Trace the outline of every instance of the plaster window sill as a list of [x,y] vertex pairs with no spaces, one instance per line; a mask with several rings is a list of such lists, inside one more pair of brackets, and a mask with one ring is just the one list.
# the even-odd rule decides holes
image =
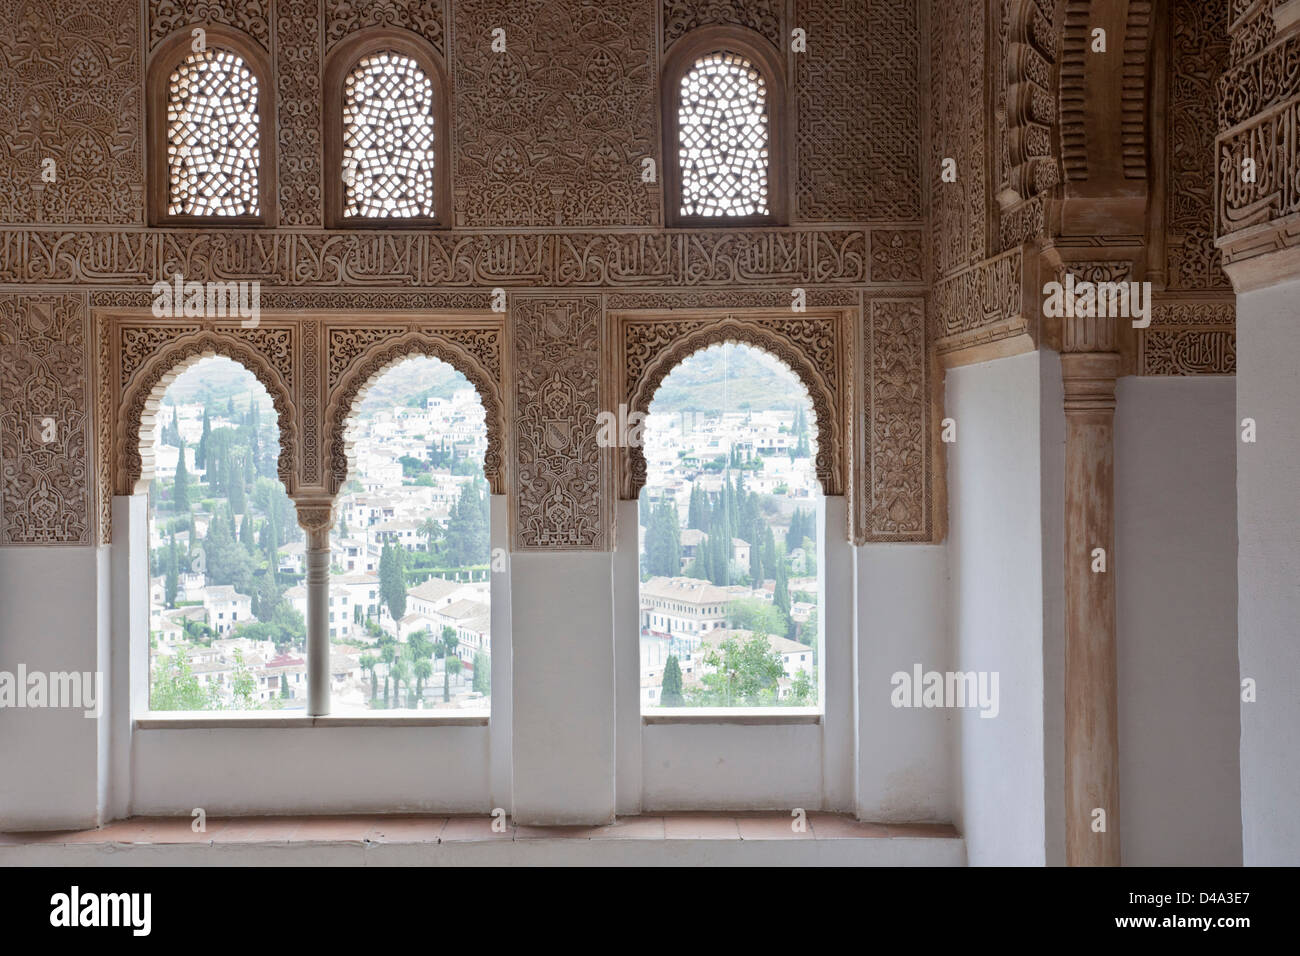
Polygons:
[[643,712],[641,716],[643,725],[673,724],[785,725],[800,724],[820,724],[824,721],[821,711],[816,708],[775,707],[771,708],[708,708],[687,707],[683,708],[658,708],[653,712]]
[[389,713],[334,715],[314,717],[302,715],[271,716],[259,713],[214,715],[207,712],[172,712],[168,713],[150,713],[134,720],[135,730],[265,729],[349,728],[356,727],[381,728],[447,727],[488,726],[490,717],[486,714],[453,714],[443,715],[413,714],[406,716]]

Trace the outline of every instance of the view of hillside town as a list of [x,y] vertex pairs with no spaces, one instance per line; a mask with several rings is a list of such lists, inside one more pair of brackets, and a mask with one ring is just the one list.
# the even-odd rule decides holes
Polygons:
[[[350,424],[353,467],[336,504],[329,585],[330,694],[334,714],[377,709],[487,710],[490,694],[489,520],[487,487],[481,471],[487,436],[482,407],[466,378],[436,359],[411,358],[372,383]],[[292,504],[277,476],[278,433],[270,397],[251,374],[227,358],[206,358],[180,375],[168,388],[158,417],[151,508],[151,710],[304,710],[307,698],[305,544]]]
[[769,354],[744,345],[724,344],[694,354],[669,373],[656,394],[643,430],[648,479],[640,497],[640,569],[641,701],[643,710],[664,707],[818,706],[820,653],[818,532],[821,491],[815,472],[816,439],[808,393],[792,372]]

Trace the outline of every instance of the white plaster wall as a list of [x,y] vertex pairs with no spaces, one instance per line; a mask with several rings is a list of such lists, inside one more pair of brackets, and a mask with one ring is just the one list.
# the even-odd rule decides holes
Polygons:
[[[0,669],[16,676],[20,662],[30,672],[97,672],[103,609],[99,606],[100,580],[106,571],[107,557],[94,547],[0,547]],[[13,708],[0,708],[0,830],[97,826],[101,796],[99,762],[106,748],[97,719],[84,717],[82,710]]]
[[890,703],[892,673],[911,670],[915,662],[928,669],[947,670],[950,661],[946,550],[943,546],[908,544],[872,544],[856,548],[856,631],[855,668],[857,679],[856,816],[874,822],[953,822],[955,810],[950,751],[952,715],[942,710],[894,708]]
[[615,812],[615,709],[613,587],[613,552],[556,552],[544,554],[516,553],[511,557],[513,694],[513,800],[515,820],[522,824],[601,824],[611,820]]
[[485,726],[399,727],[154,729],[136,730],[133,738],[134,796],[132,812],[137,815],[178,815],[201,807],[211,814],[390,812],[437,812],[488,813],[492,808],[490,785],[489,728]]
[[821,724],[769,725],[717,724],[649,724],[644,727],[642,739],[645,787],[643,808],[646,813],[674,809],[722,809],[737,810],[822,808],[822,728]]
[[1231,378],[1123,378],[1118,387],[1115,432],[1117,617],[1122,858],[1126,866],[1232,866],[1242,862],[1238,749],[1239,739],[1237,631],[1235,384]]
[[954,670],[998,672],[1001,707],[996,718],[982,718],[976,708],[955,713],[961,827],[967,840],[968,859],[972,865],[1043,865],[1046,861],[1045,824],[1044,675],[1044,587],[1043,576],[1041,379],[1043,359],[1035,353],[947,371],[945,413],[957,422],[957,441],[948,446],[949,554]]
[[1258,700],[1240,704],[1241,730],[1240,761],[1244,864],[1251,865],[1300,865],[1300,690],[1300,499],[1300,281],[1238,296],[1237,327],[1236,425],[1249,416],[1257,422],[1257,441],[1249,445],[1236,436],[1238,541],[1238,647],[1241,677],[1257,681]]
[[1043,349],[1040,354],[1040,433],[1043,614],[1044,750],[1044,786],[1046,861],[1048,866],[1063,866],[1065,862],[1064,662],[1065,636],[1064,556],[1065,552],[1065,452],[1066,432],[1062,373],[1059,353]]

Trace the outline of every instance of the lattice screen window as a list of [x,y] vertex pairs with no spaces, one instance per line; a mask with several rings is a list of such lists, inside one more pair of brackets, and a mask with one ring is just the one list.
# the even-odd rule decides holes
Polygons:
[[259,214],[259,144],[258,81],[247,63],[236,53],[211,47],[189,56],[170,74],[167,99],[168,213],[174,215],[199,216],[254,216]]
[[717,51],[697,59],[681,80],[678,108],[679,156],[681,171],[681,215],[714,217],[768,215],[768,165],[769,157],[767,92],[763,75],[743,56]]
[[434,213],[434,86],[415,60],[395,52],[382,52],[363,57],[345,80],[343,111],[343,141],[344,215],[351,217],[432,217]]

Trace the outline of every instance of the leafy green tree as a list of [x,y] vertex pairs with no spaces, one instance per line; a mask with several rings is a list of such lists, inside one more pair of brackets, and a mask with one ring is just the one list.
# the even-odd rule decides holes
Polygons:
[[413,706],[413,702],[409,699],[411,694],[410,682],[411,672],[410,662],[406,655],[398,654],[389,669],[393,682],[393,698],[395,706],[400,708],[402,704],[402,699],[400,691],[401,685],[406,682],[408,699],[406,703],[407,708]]
[[370,678],[370,701],[373,704],[377,696],[377,682],[376,667],[379,661],[376,657],[370,654],[363,654],[359,660],[359,665],[364,673],[368,673]]
[[[258,706],[256,687],[256,680],[244,661],[242,651],[236,647],[233,655],[235,664],[232,676],[232,710],[247,710],[262,709]],[[282,675],[282,681],[287,680],[287,675]]]
[[692,694],[691,704],[707,706],[771,706],[778,700],[779,679],[785,674],[781,658],[771,647],[767,635],[756,633],[743,642],[736,637],[729,637],[719,646],[710,648],[703,660],[713,670],[701,677],[701,690]]
[[475,652],[473,663],[473,677],[472,688],[474,692],[486,696],[490,696],[491,678],[489,656],[480,650]]
[[381,659],[385,665],[384,692],[384,705],[385,709],[389,708],[390,694],[390,679],[392,668],[397,656],[397,650],[394,642],[391,637],[380,640]]
[[668,500],[663,500],[653,507],[646,537],[646,569],[651,576],[678,576],[681,572],[681,545],[676,506]]
[[488,524],[484,519],[478,481],[472,481],[462,484],[459,498],[450,515],[446,535],[450,555],[455,564],[462,566],[488,563],[489,547]]
[[684,701],[682,686],[682,674],[678,660],[675,655],[670,655],[666,662],[662,681],[661,706],[668,707],[678,707],[683,705]]
[[729,602],[727,606],[727,615],[728,627],[749,630],[755,633],[772,634],[783,634],[786,630],[786,618],[779,609],[763,600],[756,598],[741,598]]
[[[454,656],[459,643],[459,639],[454,629],[450,626],[444,626],[439,640],[436,646],[438,658],[444,661],[443,671],[444,675],[444,703],[449,702],[449,679],[451,671],[450,663]],[[455,658],[458,666],[460,658]]]
[[816,693],[816,679],[815,674],[807,670],[801,669],[796,674],[792,682],[790,696],[787,703],[792,706],[804,706],[815,703]]
[[419,526],[418,533],[425,538],[427,550],[430,555],[434,554],[436,549],[436,543],[441,539],[443,532],[442,526],[432,517],[427,517]]
[[207,710],[213,705],[212,697],[193,673],[185,651],[182,647],[171,658],[155,659],[155,667],[150,687],[150,709],[161,711],[192,710]]

